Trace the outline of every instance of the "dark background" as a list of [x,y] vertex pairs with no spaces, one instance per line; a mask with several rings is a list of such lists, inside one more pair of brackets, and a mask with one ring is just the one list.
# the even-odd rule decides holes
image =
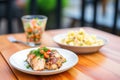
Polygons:
[[113,34],[119,35],[120,29],[120,0],[0,0],[0,34],[16,33],[23,32],[23,26],[21,21],[21,17],[24,15],[45,15],[49,18],[48,19],[46,27],[46,30],[53,29],[65,28],[72,27],[82,27],[87,26],[92,27],[106,31]]

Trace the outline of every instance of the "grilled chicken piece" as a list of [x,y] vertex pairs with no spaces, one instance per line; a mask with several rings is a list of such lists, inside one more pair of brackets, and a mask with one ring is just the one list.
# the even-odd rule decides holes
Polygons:
[[27,61],[33,69],[34,70],[39,71],[44,69],[45,65],[45,59],[38,57],[40,56],[36,56],[33,54],[29,54],[27,58]]
[[50,69],[54,70],[59,68],[63,65],[61,64],[67,60],[55,50],[54,52],[53,50],[53,54],[52,52],[51,56],[49,60],[47,60],[45,67],[46,69]]
[[45,59],[41,58],[38,56],[34,57],[31,61],[31,65],[33,69],[34,70],[39,71],[44,69],[45,65]]
[[46,63],[45,68],[51,70],[59,69],[58,68],[58,67],[56,63],[57,59],[55,57],[53,58],[52,58],[46,61]]
[[66,60],[63,56],[59,54],[59,52],[55,50],[53,53],[55,53],[53,55],[57,58],[58,58],[57,62],[58,60],[58,63],[62,63],[66,61]]
[[27,57],[27,61],[30,65],[32,59],[35,57],[35,54],[28,54]]

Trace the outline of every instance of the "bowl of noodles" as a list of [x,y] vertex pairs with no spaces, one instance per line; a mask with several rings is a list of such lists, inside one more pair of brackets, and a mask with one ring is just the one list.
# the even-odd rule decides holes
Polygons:
[[76,53],[82,54],[83,53],[94,53],[98,51],[99,51],[99,49],[105,45],[108,41],[105,37],[93,34],[90,34],[84,31],[86,30],[83,29],[81,29],[77,31],[69,31],[68,33],[60,34],[57,35],[53,37],[53,41],[57,43],[60,47],[71,50],[72,51]]

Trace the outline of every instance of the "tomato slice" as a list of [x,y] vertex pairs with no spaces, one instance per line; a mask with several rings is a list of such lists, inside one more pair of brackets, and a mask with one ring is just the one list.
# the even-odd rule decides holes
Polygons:
[[45,53],[50,54],[51,52],[51,50],[49,50]]
[[47,58],[49,58],[49,55],[46,53],[44,53],[44,57]]

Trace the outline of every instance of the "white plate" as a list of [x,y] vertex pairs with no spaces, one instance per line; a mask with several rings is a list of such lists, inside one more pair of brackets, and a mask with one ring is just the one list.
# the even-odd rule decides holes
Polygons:
[[11,56],[9,60],[11,65],[18,70],[29,74],[40,75],[50,75],[60,73],[67,70],[71,68],[75,65],[77,64],[78,60],[78,58],[76,54],[68,50],[59,48],[48,47],[48,48],[55,49],[64,57],[66,58],[66,62],[64,63],[63,64],[59,69],[55,70],[47,70],[39,71],[35,71],[29,68],[28,70],[26,67],[27,63],[24,61],[27,59],[27,55],[31,50],[36,49],[38,48],[33,48],[27,49],[17,52]]
[[70,50],[76,53],[83,54],[88,53],[92,53],[96,52],[108,42],[109,41],[105,38],[101,36],[96,35],[97,38],[103,40],[104,42],[104,44],[103,45],[95,46],[74,46],[63,44],[62,45],[61,40],[67,36],[67,34],[59,34],[53,37],[53,41],[57,43],[60,47]]

